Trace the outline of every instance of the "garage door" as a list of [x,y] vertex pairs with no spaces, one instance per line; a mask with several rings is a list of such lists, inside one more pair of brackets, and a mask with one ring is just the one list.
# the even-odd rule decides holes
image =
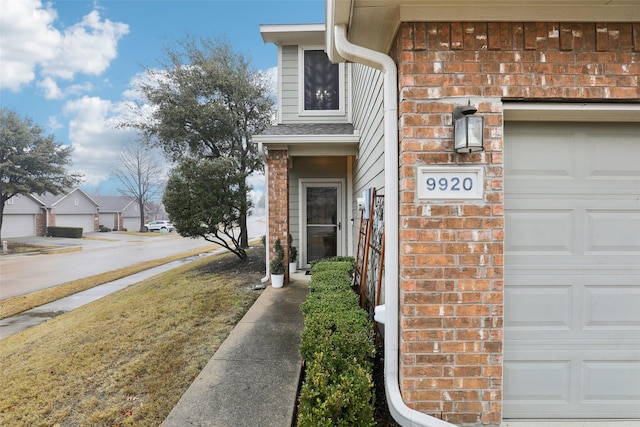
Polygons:
[[504,418],[640,418],[640,124],[550,123],[506,123],[505,128],[505,340],[504,367]]
[[83,233],[92,232],[94,231],[93,219],[93,215],[85,214],[83,215],[56,215],[55,224],[58,226],[83,227]]
[[139,231],[140,229],[140,218],[135,218],[127,217],[123,219],[123,227],[129,231]]
[[35,219],[35,215],[25,214],[23,215],[5,215],[3,219],[2,230],[2,238],[36,236]]

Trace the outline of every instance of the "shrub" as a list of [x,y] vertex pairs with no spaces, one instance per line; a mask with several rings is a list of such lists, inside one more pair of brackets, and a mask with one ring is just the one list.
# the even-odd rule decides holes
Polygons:
[[301,338],[300,353],[307,363],[307,370],[300,396],[298,426],[374,426],[374,399],[372,374],[375,349],[372,337],[372,324],[367,315],[358,305],[359,298],[350,288],[353,263],[343,259],[334,259],[330,261],[324,260],[314,264],[307,298],[301,307],[304,317],[304,327]]
[[347,361],[345,369],[339,372],[326,369],[325,355],[321,353],[307,365],[305,382],[301,387],[298,423],[298,427],[342,426],[348,427],[355,426],[375,426],[374,415],[374,402],[373,383],[371,370],[364,367],[355,359]]
[[350,257],[336,257],[332,258],[329,258],[317,261],[311,263],[311,270],[312,274],[320,271],[333,270],[342,270],[348,272],[349,275],[352,275],[355,268],[355,262],[354,258]]
[[276,275],[280,275],[285,273],[285,268],[283,263],[284,257],[284,250],[279,239],[274,242],[274,247],[275,255],[274,259],[270,262],[270,273]]
[[83,231],[83,227],[74,227],[52,226],[47,226],[47,235],[51,237],[61,237],[78,238],[82,238]]

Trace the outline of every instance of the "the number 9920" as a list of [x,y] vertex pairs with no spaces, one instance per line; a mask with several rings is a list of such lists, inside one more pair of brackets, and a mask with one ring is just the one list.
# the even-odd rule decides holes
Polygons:
[[430,177],[426,179],[426,189],[429,191],[433,191],[437,189],[441,191],[459,191],[463,190],[466,191],[470,191],[473,187],[473,181],[471,178],[467,177],[461,180],[459,177],[455,177],[449,178],[442,177],[436,180],[434,177]]

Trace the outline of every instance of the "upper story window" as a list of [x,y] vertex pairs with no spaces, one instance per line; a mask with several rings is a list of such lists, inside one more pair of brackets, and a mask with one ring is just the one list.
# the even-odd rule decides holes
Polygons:
[[302,56],[301,73],[301,80],[303,84],[301,90],[301,99],[302,113],[317,114],[342,114],[344,110],[343,106],[344,102],[344,97],[342,93],[343,81],[343,68],[342,64],[333,64],[323,50],[315,49],[301,49]]

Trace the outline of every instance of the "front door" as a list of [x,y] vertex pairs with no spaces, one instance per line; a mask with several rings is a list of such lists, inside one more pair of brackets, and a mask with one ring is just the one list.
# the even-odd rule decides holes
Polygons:
[[302,258],[303,265],[308,267],[310,262],[319,259],[341,255],[342,251],[342,205],[341,200],[342,186],[341,182],[302,182],[302,229],[301,237],[303,249]]

